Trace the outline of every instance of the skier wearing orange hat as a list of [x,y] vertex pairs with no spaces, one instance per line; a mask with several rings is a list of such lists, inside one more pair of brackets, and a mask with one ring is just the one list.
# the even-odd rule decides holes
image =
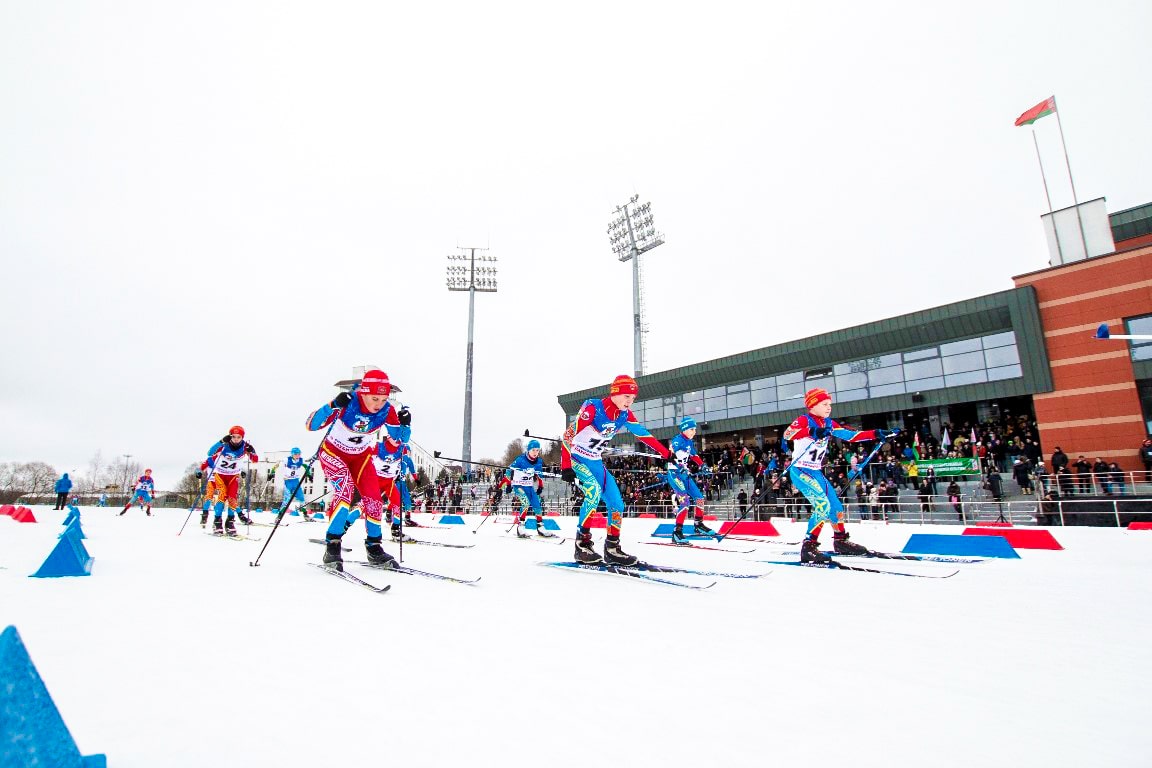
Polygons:
[[794,488],[800,491],[812,504],[813,510],[808,523],[806,536],[801,548],[801,562],[821,564],[832,562],[830,558],[819,550],[819,536],[824,523],[831,523],[834,529],[834,549],[837,554],[854,555],[867,554],[869,550],[850,541],[845,526],[846,514],[836,491],[824,475],[822,471],[831,436],[847,442],[882,440],[897,434],[899,430],[876,429],[858,431],[839,424],[831,419],[832,401],[831,395],[821,387],[807,390],[805,397],[806,414],[799,415],[785,431],[783,439],[792,441],[792,457],[788,472]]
[[[603,464],[602,453],[620,430],[627,430],[666,460],[670,455],[663,443],[653,437],[629,409],[638,395],[638,385],[632,377],[620,374],[611,384],[607,398],[585,400],[572,424],[563,435],[561,462],[563,478],[569,482],[578,482],[585,498],[579,511],[575,553],[576,562],[630,566],[639,562],[635,556],[625,553],[620,547],[620,532],[624,503],[615,480]],[[605,503],[608,519],[603,559],[594,549],[588,520],[601,501]]]
[[[209,504],[215,501],[213,533],[236,536],[235,519],[238,506],[239,475],[246,469],[241,463],[246,459],[251,463],[259,460],[254,448],[245,438],[245,429],[240,426],[232,426],[227,434],[213,445],[208,452],[208,457],[202,468],[212,467],[211,479],[206,491],[204,512],[201,525],[206,524]],[[227,520],[223,522],[223,513],[227,508]]]

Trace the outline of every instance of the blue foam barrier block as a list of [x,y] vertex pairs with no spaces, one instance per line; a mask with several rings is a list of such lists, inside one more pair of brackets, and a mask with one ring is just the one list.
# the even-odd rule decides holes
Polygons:
[[15,627],[9,625],[0,635],[0,679],[5,683],[0,689],[0,764],[7,768],[28,768],[51,766],[62,768],[106,768],[106,755],[81,756],[77,746],[27,652]]
[[62,538],[70,535],[80,539],[86,539],[87,537],[82,530],[79,519],[77,518],[69,524],[65,530],[60,534],[58,538]]
[[298,510],[293,510],[287,514],[289,514],[289,516],[299,516],[300,514]]
[[68,514],[62,523],[62,525],[67,526],[71,524],[74,520],[78,521],[80,518],[79,510],[74,507],[70,506],[68,508]]
[[[561,530],[559,524],[554,520],[546,517],[543,521],[543,528],[546,530],[553,530],[557,531]],[[524,522],[524,527],[529,530],[535,530],[537,526],[535,518],[529,516],[529,519]]]
[[438,522],[440,524],[464,525],[464,521],[462,517],[458,515],[442,515]]
[[[659,537],[670,538],[675,530],[675,523],[664,523],[658,525],[651,535],[653,537]],[[686,539],[711,539],[715,536],[708,534],[701,535],[692,533],[692,523],[685,521],[684,530]]]
[[81,540],[73,535],[63,535],[59,540],[54,548],[40,567],[31,577],[44,578],[51,578],[69,576],[86,576],[91,575],[94,558],[90,556]]
[[1003,558],[1019,558],[1019,555],[1004,536],[971,536],[940,534],[913,534],[903,548],[901,553],[918,554],[971,556]]

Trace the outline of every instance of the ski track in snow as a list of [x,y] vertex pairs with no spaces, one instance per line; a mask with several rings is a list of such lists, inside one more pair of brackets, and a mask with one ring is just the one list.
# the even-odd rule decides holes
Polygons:
[[[817,759],[850,766],[1132,766],[1147,758],[1145,734],[1152,659],[1144,646],[1152,626],[1152,533],[1105,529],[1051,529],[1066,551],[1020,551],[1022,560],[963,565],[951,580],[899,579],[871,574],[763,565],[777,544],[749,555],[638,546],[658,521],[627,519],[624,548],[651,562],[715,571],[773,572],[768,579],[724,579],[704,593],[593,573],[537,567],[538,560],[570,558],[572,545],[551,548],[515,541],[494,521],[470,536],[482,517],[466,516],[466,528],[415,532],[426,539],[479,545],[472,549],[405,546],[405,565],[483,581],[473,587],[349,566],[349,571],[391,591],[376,595],[305,566],[320,559],[323,524],[294,524],[277,531],[257,568],[248,567],[265,542],[224,542],[203,535],[195,518],[178,538],[186,510],[155,509],[153,516],[82,507],[85,544],[96,560],[90,578],[28,579],[55,545],[65,513],[35,507],[36,525],[0,521],[0,625],[15,624],[83,754],[105,753],[112,768],[235,766],[583,766],[600,763],[640,766],[762,766]],[[959,527],[851,526],[855,541],[894,552],[915,532],[960,533]],[[857,564],[893,570],[955,568],[945,564],[867,560]],[[347,560],[363,559],[363,527],[358,524],[345,538]],[[803,525],[782,523],[780,541],[798,540]],[[573,536],[574,519],[560,517],[561,535]],[[715,579],[674,574],[678,580],[706,583]]]

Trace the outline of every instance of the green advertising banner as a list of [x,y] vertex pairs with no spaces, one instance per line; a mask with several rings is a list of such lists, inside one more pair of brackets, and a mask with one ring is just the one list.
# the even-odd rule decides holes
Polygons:
[[[947,458],[949,459],[921,460],[916,463],[919,474],[923,475],[929,467],[933,468],[936,477],[975,474],[980,474],[979,460],[975,458]],[[903,462],[906,472],[911,462]]]

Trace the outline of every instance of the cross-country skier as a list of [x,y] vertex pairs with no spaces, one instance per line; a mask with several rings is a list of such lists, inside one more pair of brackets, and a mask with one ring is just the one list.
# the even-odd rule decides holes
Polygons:
[[397,411],[388,400],[391,390],[389,379],[382,370],[369,370],[351,392],[343,392],[308,416],[307,426],[313,432],[332,426],[321,446],[318,457],[326,476],[336,489],[331,508],[323,563],[342,571],[341,539],[348,527],[360,514],[351,512],[353,492],[358,491],[361,496],[367,536],[365,542],[368,559],[374,564],[385,565],[396,560],[381,548],[383,507],[377,474],[371,466],[376,444],[372,434],[383,427],[394,441],[404,442],[408,435],[411,418],[407,408]]
[[578,483],[584,497],[578,516],[578,527],[574,557],[580,563],[600,563],[602,558],[594,549],[588,520],[603,499],[608,517],[603,561],[617,565],[635,565],[638,559],[620,549],[620,533],[624,504],[616,482],[602,462],[602,453],[620,430],[628,430],[642,443],[649,446],[665,459],[670,455],[662,443],[654,438],[629,409],[637,397],[639,387],[631,376],[620,375],[613,380],[606,398],[586,400],[563,436],[561,458],[562,475],[566,481]]
[[832,399],[828,392],[820,387],[806,391],[805,398],[806,414],[799,415],[785,431],[783,439],[792,441],[792,459],[788,471],[794,488],[798,490],[809,500],[813,509],[801,550],[801,562],[828,563],[831,559],[819,550],[819,536],[824,523],[830,523],[834,530],[834,549],[837,554],[854,555],[868,554],[867,548],[849,541],[849,535],[845,528],[846,513],[835,489],[823,474],[822,469],[831,436],[849,442],[888,439],[900,430],[877,429],[857,431],[831,420]]
[[144,470],[144,474],[135,482],[133,494],[119,515],[124,515],[132,505],[138,501],[148,516],[151,516],[151,502],[155,494],[154,481],[151,475],[152,470],[149,468]]
[[[238,506],[239,476],[247,467],[247,463],[259,460],[253,445],[245,440],[245,429],[239,425],[231,427],[225,436],[211,446],[205,464],[213,470],[210,483],[206,493],[204,514],[202,518],[202,524],[206,522],[208,504],[214,501],[214,512],[213,533],[236,536],[235,519]],[[222,519],[226,507],[227,521]],[[240,512],[242,521],[248,521]]]
[[680,433],[670,440],[670,451],[676,462],[669,462],[666,481],[671,488],[677,505],[677,512],[672,539],[673,543],[686,545],[689,543],[682,532],[689,508],[693,509],[694,526],[693,533],[699,535],[714,535],[713,531],[704,523],[704,496],[692,478],[691,471],[703,467],[703,460],[696,452],[693,441],[698,425],[693,417],[685,416],[679,424]]
[[300,447],[293,447],[287,457],[277,466],[275,473],[283,484],[283,492],[281,506],[285,514],[289,513],[289,508],[292,503],[299,502],[298,512],[308,521],[312,520],[303,506],[304,499],[301,485],[304,478],[305,469]]
[[[390,525],[391,538],[395,541],[411,541],[412,539],[403,534],[400,519],[402,513],[403,497],[400,488],[403,484],[402,476],[405,444],[387,436],[377,444],[372,460],[377,477],[386,518]],[[401,426],[400,431],[406,439],[410,437],[410,429]],[[405,525],[410,521],[406,518]]]
[[540,474],[543,470],[542,451],[539,440],[533,439],[528,442],[525,452],[516,458],[505,472],[497,487],[508,486],[514,505],[520,506],[520,513],[516,515],[516,536],[526,538],[527,534],[522,533],[520,526],[526,521],[530,510],[535,514],[537,535],[543,537],[551,537],[555,535],[545,531],[543,524],[543,512],[540,496],[543,492],[544,482]]

